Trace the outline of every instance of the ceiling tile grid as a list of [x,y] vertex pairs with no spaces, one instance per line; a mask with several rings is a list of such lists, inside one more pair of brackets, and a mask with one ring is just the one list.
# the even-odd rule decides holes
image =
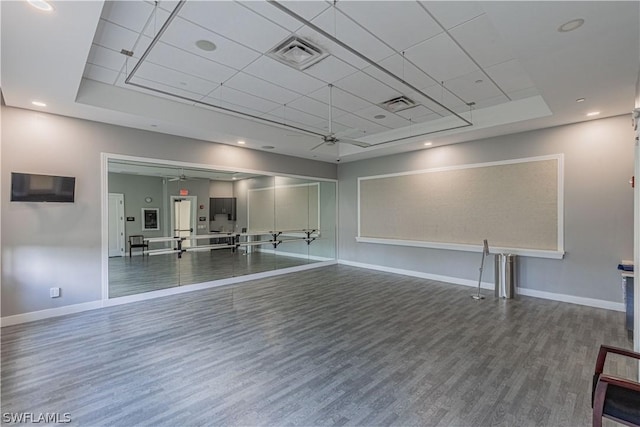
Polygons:
[[[304,128],[325,129],[329,120],[329,83],[334,85],[332,102],[335,125],[354,135],[370,135],[469,110],[469,102],[478,106],[508,101],[511,92],[523,94],[535,86],[506,46],[480,6],[474,3],[444,7],[441,2],[329,1],[291,1],[279,3],[280,7],[264,2],[220,1],[208,2],[186,1],[144,60],[131,81],[182,97],[228,108],[292,123]],[[123,85],[123,79],[114,79],[118,72],[130,72],[151,41],[150,36],[155,35],[178,2],[164,1],[159,3],[106,2],[85,72],[87,78]],[[301,72],[267,56],[267,52],[294,34],[329,52],[328,57]],[[418,106],[396,113],[385,110],[379,104],[402,95],[410,97]],[[195,45],[199,39],[215,43],[215,50],[206,51]],[[124,46],[134,46],[134,57],[127,60],[119,51]],[[313,25],[335,38],[336,42],[315,30]],[[349,49],[353,49],[376,64],[370,63]]]

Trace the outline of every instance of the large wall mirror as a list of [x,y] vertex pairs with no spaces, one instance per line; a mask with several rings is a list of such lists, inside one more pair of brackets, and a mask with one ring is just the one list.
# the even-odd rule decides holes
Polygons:
[[174,287],[207,282],[327,261],[336,260],[336,182],[332,181],[265,175],[117,159],[108,159],[108,248],[108,297],[116,298]]

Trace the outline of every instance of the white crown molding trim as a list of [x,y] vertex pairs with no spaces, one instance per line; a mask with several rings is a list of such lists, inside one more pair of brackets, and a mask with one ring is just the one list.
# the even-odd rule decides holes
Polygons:
[[[624,304],[610,301],[575,296],[534,290],[526,288],[518,287],[516,290],[516,295],[528,296],[545,299],[610,310],[624,312],[625,308]],[[466,286],[477,287],[478,282],[473,280],[409,270],[363,263],[339,259],[338,264],[404,275]],[[495,284],[487,282],[481,282],[481,289],[493,290]]]

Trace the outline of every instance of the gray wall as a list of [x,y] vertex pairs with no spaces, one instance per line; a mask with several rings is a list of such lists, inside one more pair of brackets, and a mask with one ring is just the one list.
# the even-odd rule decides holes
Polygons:
[[[120,193],[124,195],[125,217],[125,250],[128,256],[128,239],[130,235],[143,234],[147,237],[159,237],[165,235],[163,231],[165,224],[163,224],[163,194],[163,187],[162,178],[116,173],[109,173],[108,178],[108,191],[111,193]],[[142,208],[160,208],[160,231],[142,231]],[[152,202],[148,204],[145,200],[146,197],[152,197]],[[134,221],[126,221],[126,217],[134,217]]]
[[[534,290],[618,302],[622,302],[621,279],[616,267],[621,259],[633,259],[633,191],[628,182],[633,173],[633,135],[628,115],[617,117],[475,141],[357,162],[340,164],[338,168],[339,186],[339,259],[477,281],[480,254],[466,252],[361,243],[354,241],[357,234],[357,178],[363,176],[503,160],[559,153],[565,153],[565,227],[564,231],[566,256],[561,260],[520,257],[520,286]],[[491,255],[485,267],[484,281],[493,282],[493,258]]]
[[[207,142],[2,106],[1,151],[1,173],[2,275],[1,304],[2,316],[6,316],[98,300],[101,298],[101,152],[114,153],[243,169],[263,170],[277,173],[336,178],[336,165]],[[76,203],[70,204],[9,203],[11,171],[76,176]],[[49,287],[62,287],[62,297],[54,299],[49,298]]]

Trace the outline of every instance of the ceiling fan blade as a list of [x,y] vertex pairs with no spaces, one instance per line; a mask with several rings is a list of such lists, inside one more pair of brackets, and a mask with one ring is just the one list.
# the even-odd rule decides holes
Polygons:
[[322,143],[321,141],[321,143],[317,145],[310,149],[312,150],[309,151],[313,151],[325,144],[324,140]]
[[337,141],[341,143],[345,143],[357,146],[363,148],[367,148],[372,146],[372,144],[364,142],[354,140],[344,139],[338,139]]

